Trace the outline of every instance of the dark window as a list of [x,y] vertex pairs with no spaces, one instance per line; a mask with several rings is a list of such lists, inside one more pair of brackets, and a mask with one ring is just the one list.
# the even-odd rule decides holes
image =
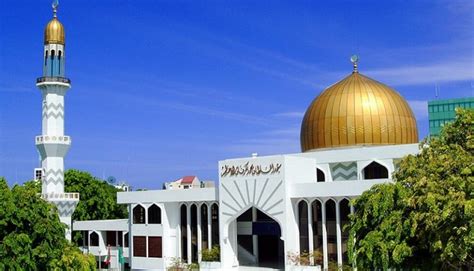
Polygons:
[[114,246],[118,245],[117,244],[116,239],[116,231],[107,231],[106,233],[107,241],[107,245]]
[[48,55],[48,51],[46,51],[45,54],[45,59],[44,64],[46,67],[47,63]]
[[190,208],[191,218],[191,248],[192,262],[197,262],[198,258],[197,241],[197,207],[194,203]]
[[301,201],[298,205],[298,210],[299,224],[298,222],[299,230],[300,250],[300,254],[302,252],[308,252],[309,250],[308,233],[308,205],[305,201]]
[[181,230],[181,258],[183,261],[187,261],[187,235],[187,207],[186,205],[182,205],[180,209],[180,213],[181,219],[180,218]]
[[323,171],[318,168],[317,169],[317,182],[324,182],[325,180],[325,175]]
[[211,207],[211,215],[212,239],[212,246],[219,245],[219,208],[217,204],[215,202]]
[[201,223],[202,241],[202,247],[203,249],[207,249],[208,247],[208,207],[206,204],[202,204],[204,205],[201,205]]
[[311,204],[312,212],[312,217],[313,243],[314,250],[320,252],[317,257],[315,256],[314,260],[316,264],[323,265],[322,258],[323,253],[322,248],[322,212],[321,207],[322,209],[321,201],[320,203],[317,199]]
[[146,257],[146,237],[144,236],[134,236],[133,239],[133,256],[138,257]]
[[157,205],[153,204],[148,209],[148,224],[161,224],[161,210]]
[[388,178],[388,170],[383,166],[376,162],[373,162],[366,166],[363,171],[364,179],[384,179]]
[[84,246],[89,246],[89,244],[88,231],[83,231],[83,236]]
[[99,237],[97,233],[96,232],[92,232],[90,235],[90,246],[99,246]]
[[335,203],[333,200],[329,200],[325,203],[326,209],[326,224],[328,248],[328,258],[333,261],[337,261],[337,255],[336,234],[336,208]]
[[237,219],[237,221],[252,221],[252,208],[249,209],[240,215]]
[[144,224],[145,222],[145,208],[140,205],[138,205],[133,208],[133,223],[136,224]]
[[118,233],[118,241],[117,239],[118,246],[123,246],[123,232],[121,231],[116,232]]
[[162,237],[148,237],[148,257],[154,257],[161,258],[162,256]]
[[340,208],[340,214],[342,237],[342,249],[343,263],[348,263],[348,255],[347,244],[349,236],[349,231],[347,227],[345,226],[349,224],[350,206],[349,202],[347,199],[343,199],[339,204]]
[[124,247],[129,247],[129,233],[126,233],[124,236]]

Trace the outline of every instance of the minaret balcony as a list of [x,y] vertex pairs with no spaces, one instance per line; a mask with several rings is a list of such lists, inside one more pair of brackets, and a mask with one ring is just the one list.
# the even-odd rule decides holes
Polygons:
[[46,77],[41,77],[37,78],[36,82],[37,84],[44,83],[63,83],[70,84],[71,82],[71,80],[69,78],[56,76],[51,77],[49,76],[44,76]]
[[65,144],[70,145],[71,143],[71,137],[62,135],[64,136],[39,135],[41,136],[36,136],[35,141],[36,145],[41,144]]
[[79,201],[80,197],[80,194],[78,193],[44,193],[46,194],[41,194],[41,198],[42,198],[49,201],[63,200],[78,201]]

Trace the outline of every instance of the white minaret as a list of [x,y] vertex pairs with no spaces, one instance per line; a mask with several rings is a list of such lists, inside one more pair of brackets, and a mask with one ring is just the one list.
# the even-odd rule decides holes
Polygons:
[[79,193],[64,193],[64,158],[71,144],[71,137],[64,134],[64,124],[65,110],[64,98],[67,91],[71,86],[69,79],[65,77],[65,33],[64,28],[57,18],[56,12],[58,4],[57,0],[53,2],[53,18],[47,25],[45,29],[44,38],[43,76],[37,79],[36,85],[40,90],[42,94],[42,135],[37,136],[35,140],[36,146],[41,156],[41,164],[44,174],[42,181],[42,197],[46,200],[53,203],[57,206],[61,221],[67,225],[66,238],[71,241],[71,217],[79,200]]

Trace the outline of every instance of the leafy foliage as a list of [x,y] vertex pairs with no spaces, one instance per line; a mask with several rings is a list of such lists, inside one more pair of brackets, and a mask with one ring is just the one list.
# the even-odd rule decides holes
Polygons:
[[220,261],[220,250],[219,246],[215,245],[210,249],[206,249],[202,250],[202,261],[207,261],[211,262],[215,261],[216,262]]
[[[45,201],[38,196],[37,188],[32,184],[23,186],[15,185],[11,190],[8,186],[4,178],[0,178],[0,270],[94,270],[90,266],[84,259],[90,256],[76,256],[82,254],[79,249],[71,247],[64,235],[65,225],[60,222],[55,206]],[[76,258],[72,263],[61,259]]]
[[61,270],[76,271],[92,271],[96,269],[96,264],[95,257],[91,254],[83,254],[78,248],[71,245],[69,245],[64,248],[62,256],[59,259],[55,260],[51,263],[52,269],[57,271]]
[[65,188],[66,192],[80,192],[80,201],[75,210],[72,219],[77,221],[82,220],[120,219],[128,217],[127,206],[117,204],[117,192],[121,191],[106,182],[96,178],[87,172],[76,170],[67,170],[65,173]]
[[401,161],[399,169],[394,173],[394,183],[377,185],[365,192],[354,201],[356,212],[351,217],[349,248],[351,261],[360,269],[387,268],[416,268],[433,270],[438,269],[450,270],[474,267],[474,154],[474,111],[458,109],[456,120],[452,123],[445,126],[440,137],[422,142],[419,154],[408,156]]

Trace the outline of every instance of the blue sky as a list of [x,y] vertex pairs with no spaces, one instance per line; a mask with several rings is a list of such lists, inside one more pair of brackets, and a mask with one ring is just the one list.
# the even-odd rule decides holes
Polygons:
[[[395,88],[408,100],[417,117],[420,139],[428,134],[426,101],[435,98],[435,84],[440,88],[440,98],[449,98],[474,96],[473,18],[474,6],[472,1],[190,1],[130,1],[116,0],[94,1],[62,0],[59,7],[59,18],[66,27],[66,74],[72,81],[72,88],[66,96],[66,134],[72,136],[73,143],[66,160],[66,167],[89,171],[99,177],[115,176],[119,180],[126,180],[136,188],[160,188],[162,182],[173,180],[185,175],[196,175],[203,179],[217,180],[217,162],[223,159],[247,156],[256,151],[260,155],[299,152],[299,130],[303,113],[312,100],[325,88],[349,74],[352,68],[348,58],[354,53],[360,56],[360,72]],[[10,184],[31,179],[34,167],[38,165],[38,155],[33,138],[41,133],[41,96],[35,85],[35,78],[41,76],[43,29],[51,17],[50,0],[25,1],[1,1],[0,12],[0,176],[5,176]]]

